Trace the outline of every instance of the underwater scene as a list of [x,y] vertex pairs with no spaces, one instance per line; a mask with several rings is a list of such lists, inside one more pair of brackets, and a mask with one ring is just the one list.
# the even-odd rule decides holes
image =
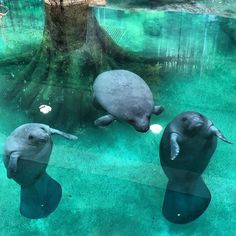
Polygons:
[[0,140],[1,150],[0,175],[0,235],[67,235],[100,236],[223,235],[235,235],[236,184],[235,112],[236,104],[236,7],[234,1],[221,1],[223,7],[216,1],[168,1],[130,0],[124,1],[106,0],[0,0]]

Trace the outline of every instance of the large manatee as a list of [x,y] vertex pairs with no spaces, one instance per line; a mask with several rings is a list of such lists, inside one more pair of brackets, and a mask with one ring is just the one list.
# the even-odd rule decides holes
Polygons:
[[23,216],[33,219],[46,217],[47,216],[56,209],[60,201],[62,192],[60,184],[53,179],[46,173],[46,169],[49,160],[53,145],[51,138],[51,135],[58,134],[68,139],[75,140],[77,137],[49,127],[47,125],[35,123],[29,123],[20,126],[13,131],[7,139],[4,148],[4,156],[3,158],[4,164],[7,170],[7,177],[15,180],[21,187],[21,194],[20,211]]
[[160,159],[162,167],[169,180],[166,191],[162,210],[165,217],[170,221],[174,223],[182,224],[190,222],[194,220],[201,215],[205,211],[209,204],[211,199],[211,195],[201,176],[201,175],[207,166],[217,146],[217,137],[225,142],[230,143],[224,136],[219,129],[216,128],[211,121],[199,113],[195,112],[185,112],[175,117],[173,121],[169,123],[165,130],[160,143]]
[[137,131],[141,132],[145,132],[149,129],[149,125],[151,114],[155,114],[158,115],[164,110],[162,106],[154,106],[153,96],[148,86],[141,77],[129,71],[125,70],[112,70],[104,72],[98,76],[94,82],[93,86],[94,98],[95,102],[108,112],[108,115],[103,116],[99,118],[95,121],[95,125],[100,126],[105,126],[110,124],[115,120],[122,120],[127,122],[133,126]]

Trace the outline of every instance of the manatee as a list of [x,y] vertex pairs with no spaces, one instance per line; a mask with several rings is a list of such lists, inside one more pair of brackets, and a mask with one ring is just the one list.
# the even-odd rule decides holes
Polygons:
[[77,137],[52,128],[46,125],[37,123],[29,123],[20,126],[13,131],[7,139],[4,148],[4,154],[3,158],[4,164],[7,170],[7,177],[11,178],[21,186],[20,212],[24,216],[31,219],[45,218],[56,209],[61,199],[62,192],[60,184],[53,179],[45,172],[49,161],[53,145],[50,135],[57,134],[71,140],[76,140]]
[[160,145],[160,159],[162,167],[169,180],[166,190],[162,211],[164,216],[171,222],[178,224],[182,224],[190,222],[202,215],[207,208],[211,200],[211,195],[209,190],[203,180],[201,176],[208,164],[217,146],[217,138],[218,138],[227,143],[231,143],[225,137],[220,130],[215,127],[213,123],[200,113],[194,112],[184,112],[175,117],[173,121],[168,124],[164,131]]
[[95,80],[93,86],[94,98],[95,104],[97,104],[107,112],[108,114],[99,118],[95,121],[95,125],[100,126],[107,126],[115,120],[119,120],[127,122],[134,127],[137,131],[142,132],[146,132],[149,128],[151,114],[159,115],[164,110],[162,106],[154,106],[153,96],[148,86],[141,77],[129,71],[125,70],[112,70],[101,73]]

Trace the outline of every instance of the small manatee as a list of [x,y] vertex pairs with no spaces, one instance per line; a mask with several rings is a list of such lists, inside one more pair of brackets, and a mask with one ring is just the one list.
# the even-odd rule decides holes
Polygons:
[[15,129],[7,139],[4,148],[4,154],[3,158],[4,164],[7,170],[7,177],[15,180],[21,187],[21,196],[20,211],[22,215],[28,218],[34,219],[46,217],[56,209],[60,201],[62,192],[60,184],[50,177],[46,172],[46,168],[48,164],[53,145],[51,138],[51,135],[58,134],[68,139],[75,140],[77,139],[77,137],[49,127],[47,125],[35,123],[28,123],[30,124],[25,124]]

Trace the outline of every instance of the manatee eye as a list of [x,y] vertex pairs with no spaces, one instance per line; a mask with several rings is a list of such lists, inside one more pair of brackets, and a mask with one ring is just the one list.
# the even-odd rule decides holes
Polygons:
[[204,119],[204,116],[201,114],[199,114],[199,117],[202,119]]
[[34,136],[33,135],[29,135],[28,138],[30,140],[34,139]]
[[47,130],[43,127],[39,127],[44,131],[45,131]]
[[185,118],[184,116],[181,120],[184,122],[187,120],[186,116]]

